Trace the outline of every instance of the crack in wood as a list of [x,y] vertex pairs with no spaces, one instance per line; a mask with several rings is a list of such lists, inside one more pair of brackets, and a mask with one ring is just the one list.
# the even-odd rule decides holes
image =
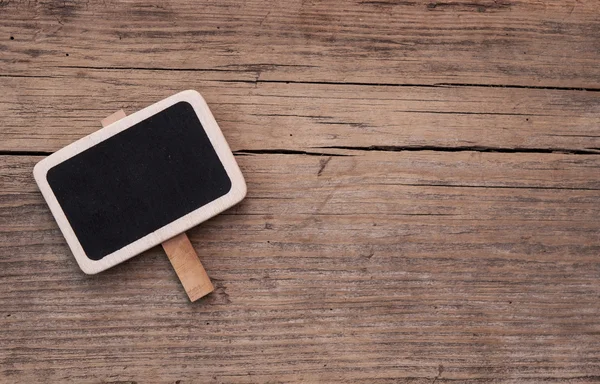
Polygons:
[[133,70],[146,71],[161,71],[184,72],[247,72],[249,71],[231,69],[209,68],[176,68],[154,67],[116,67],[106,66],[102,67],[88,66],[77,66],[68,65],[64,66],[55,66],[55,68],[72,69],[102,70],[115,70],[117,71],[122,70],[129,71]]
[[[235,69],[209,68],[178,68],[156,67],[125,67],[107,66],[103,67],[85,66],[54,66],[57,68],[99,70],[121,70],[160,71],[185,72],[250,72],[255,74],[256,79],[252,80],[215,80],[223,82],[260,83],[308,84],[320,85],[361,86],[400,87],[429,87],[433,88],[442,87],[478,87],[497,88],[520,89],[552,90],[563,91],[575,91],[600,92],[600,88],[590,87],[537,86],[513,84],[492,84],[470,83],[455,83],[449,82],[426,84],[361,82],[318,81],[290,80],[259,79],[255,72],[270,68],[289,66],[282,64],[260,64],[260,70],[255,67]],[[7,78],[11,75],[5,75]]]
[[473,152],[515,153],[534,153],[545,154],[558,153],[580,155],[600,155],[600,149],[595,148],[577,149],[555,148],[515,148],[497,147],[475,146],[459,146],[453,147],[431,146],[382,146],[375,145],[371,146],[334,146],[314,147],[317,149],[333,149],[344,150],[367,151],[385,151],[389,152],[416,151],[458,152],[468,151]]
[[432,2],[427,5],[427,9],[431,10],[438,8],[459,8],[474,9],[480,12],[484,12],[487,10],[507,10],[511,8],[513,4],[509,2],[499,2],[496,0],[494,0],[493,3],[485,4],[487,3],[467,2]]
[[[332,149],[337,150],[360,151],[399,152],[415,152],[424,151],[447,152],[471,152],[494,153],[528,153],[549,154],[558,153],[574,155],[600,155],[600,148],[571,149],[563,148],[517,148],[474,146],[458,146],[454,147],[432,146],[385,146],[374,145],[370,146],[334,146],[312,147],[313,149],[324,150]],[[242,156],[256,154],[306,155],[311,156],[326,156],[333,157],[354,156],[350,154],[332,153],[317,151],[311,151],[288,149],[243,149],[233,151],[234,155]],[[0,156],[48,156],[54,152],[51,151],[21,151],[1,150]]]
[[336,156],[340,157],[345,156],[350,156],[352,155],[340,154],[329,153],[317,152],[312,152],[300,150],[280,149],[260,149],[256,150],[239,150],[233,151],[234,155],[238,155],[239,154],[243,155],[248,154],[288,154],[297,155],[320,156]]
[[391,1],[362,1],[358,2],[358,4],[363,5],[369,5],[378,7],[399,6],[397,5],[404,6],[414,6],[419,4],[417,2],[409,1],[403,1],[393,0]]
[[54,152],[48,151],[17,151],[5,150],[1,150],[0,152],[0,156],[48,156],[52,154]]
[[538,190],[560,190],[583,191],[596,191],[600,190],[600,188],[574,187],[563,187],[541,186],[530,186],[522,185],[524,186],[512,185],[487,185],[465,184],[451,184],[429,183],[380,183],[386,185],[396,185],[416,187],[432,187],[455,188],[474,188],[497,189],[515,189]]

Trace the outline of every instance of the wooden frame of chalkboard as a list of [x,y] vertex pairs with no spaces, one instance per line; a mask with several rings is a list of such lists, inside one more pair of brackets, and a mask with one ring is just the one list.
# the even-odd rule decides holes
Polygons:
[[[245,197],[247,189],[243,176],[227,143],[217,123],[202,96],[196,91],[188,90],[169,97],[135,113],[127,116],[73,143],[42,160],[34,168],[34,177],[56,221],[80,267],[86,274],[95,274],[122,262],[187,230],[233,206]],[[70,159],[174,105],[185,101],[191,105],[231,182],[231,187],[227,193],[186,214],[150,233],[97,260],[88,257],[55,194],[48,180],[48,172],[54,167]]]

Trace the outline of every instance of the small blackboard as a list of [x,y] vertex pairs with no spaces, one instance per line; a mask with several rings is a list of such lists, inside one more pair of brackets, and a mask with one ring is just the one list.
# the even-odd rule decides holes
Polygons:
[[240,170],[216,122],[202,97],[196,91],[184,91],[118,121],[60,150],[38,163],[34,170],[35,178],[56,220],[81,268],[87,273],[97,273],[153,247],[215,215],[242,200],[246,193],[246,186]]

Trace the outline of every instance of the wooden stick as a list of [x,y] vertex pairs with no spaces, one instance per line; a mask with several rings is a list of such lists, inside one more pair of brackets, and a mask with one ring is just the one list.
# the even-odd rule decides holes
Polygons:
[[[214,288],[201,262],[186,233],[182,233],[162,243],[162,246],[165,251],[189,298],[193,302],[213,291]],[[120,110],[100,121],[103,127],[113,123],[127,116],[123,110]]]
[[201,263],[197,254],[185,232],[184,232],[162,243],[162,246],[166,253],[180,280],[190,300],[193,302],[206,295],[212,292],[214,289],[209,277]]
[[101,123],[103,127],[104,127],[113,123],[127,116],[123,109],[120,110],[112,114],[101,120]]

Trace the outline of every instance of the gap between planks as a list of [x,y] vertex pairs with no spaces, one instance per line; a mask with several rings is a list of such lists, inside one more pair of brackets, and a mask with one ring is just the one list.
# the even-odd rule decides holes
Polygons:
[[[315,147],[316,150],[336,150],[355,151],[403,152],[416,152],[423,151],[446,152],[468,152],[491,153],[504,153],[523,154],[527,153],[548,154],[559,153],[573,155],[600,155],[600,148],[589,148],[580,150],[576,150],[560,148],[508,148],[504,147],[464,146],[453,147],[431,146],[367,146],[363,147],[355,146],[327,146],[325,147]],[[233,151],[234,155],[265,154],[294,155],[323,156],[354,156],[349,153],[333,153],[314,151],[308,151],[288,149],[241,149]],[[0,152],[0,156],[48,156],[54,152],[47,151],[16,151],[4,150]]]
[[[257,77],[253,80],[237,79],[209,80],[219,82],[233,82],[259,84],[301,84],[316,85],[357,86],[401,87],[427,87],[431,88],[450,87],[470,87],[493,88],[525,89],[542,90],[574,91],[595,92],[600,92],[600,88],[592,87],[576,87],[546,86],[542,85],[538,86],[511,84],[458,83],[446,82],[441,82],[428,84],[418,83],[397,83],[355,82],[323,81],[295,80],[287,80],[289,79],[278,80],[260,79],[261,70],[252,70],[248,71],[240,70],[230,70],[215,68],[178,68],[156,67],[105,67],[83,66],[55,66],[55,68],[70,69],[80,69],[106,71],[106,70],[113,71],[156,71],[179,72],[217,72],[240,73],[250,73]],[[21,77],[44,78],[55,78],[55,76],[25,75],[20,75],[0,74],[0,77]],[[268,65],[279,67],[288,65],[274,64]]]

